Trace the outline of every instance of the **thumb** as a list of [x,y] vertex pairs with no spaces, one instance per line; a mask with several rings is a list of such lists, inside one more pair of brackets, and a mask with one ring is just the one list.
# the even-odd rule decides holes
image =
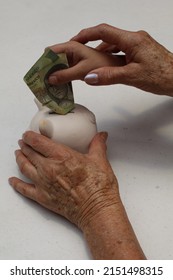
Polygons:
[[89,155],[91,155],[98,158],[99,157],[101,157],[105,159],[106,157],[106,151],[107,149],[106,142],[108,135],[108,133],[106,132],[99,132],[101,133],[97,133],[92,140],[89,147]]
[[86,75],[84,79],[85,82],[90,85],[105,85],[116,84],[120,83],[123,84],[127,84],[128,70],[127,66],[121,66],[117,67],[113,66],[114,67],[104,67],[93,70]]
[[78,73],[76,73],[73,69],[73,67],[65,69],[62,70],[59,70],[55,72],[54,72],[49,76],[48,80],[49,84],[53,85],[57,85],[67,83],[78,78]]

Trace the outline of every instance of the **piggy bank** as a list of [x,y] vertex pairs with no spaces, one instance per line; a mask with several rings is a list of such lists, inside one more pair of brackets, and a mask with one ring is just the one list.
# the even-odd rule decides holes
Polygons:
[[35,102],[38,108],[38,111],[32,119],[29,126],[29,130],[31,130],[41,134],[57,142],[61,143],[70,147],[82,153],[87,153],[89,145],[92,139],[97,132],[97,129],[95,115],[89,110],[85,107],[75,103],[75,107],[72,111],[65,115],[61,115],[54,113],[48,108],[44,106],[35,98]]

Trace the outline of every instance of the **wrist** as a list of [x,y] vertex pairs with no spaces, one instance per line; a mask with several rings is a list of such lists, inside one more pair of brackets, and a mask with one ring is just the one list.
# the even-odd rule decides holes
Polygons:
[[118,209],[119,206],[118,206],[121,201],[117,187],[116,189],[106,190],[97,191],[94,193],[92,193],[91,197],[86,201],[80,210],[80,216],[78,219],[78,226],[84,233],[86,229],[86,228],[94,223],[103,216],[104,217],[109,214],[110,210],[116,208],[114,209]]
[[84,235],[87,241],[94,259],[145,259],[145,257],[140,246],[130,223],[123,205],[120,199],[117,203],[113,204],[108,207],[103,208],[93,216],[88,221],[82,228]]

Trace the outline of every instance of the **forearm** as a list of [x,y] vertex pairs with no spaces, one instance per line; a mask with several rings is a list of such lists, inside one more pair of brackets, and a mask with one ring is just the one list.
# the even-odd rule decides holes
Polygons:
[[105,209],[99,213],[89,221],[83,230],[85,238],[86,239],[94,259],[120,259],[122,260],[145,259],[145,256],[141,248],[133,230],[121,201],[118,205],[113,206],[109,209]]

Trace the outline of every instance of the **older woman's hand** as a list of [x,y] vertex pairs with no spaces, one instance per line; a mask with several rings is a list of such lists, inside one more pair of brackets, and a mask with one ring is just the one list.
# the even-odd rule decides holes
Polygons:
[[[54,52],[66,52],[69,62],[70,68],[66,70],[58,71],[51,76],[49,82],[53,84],[63,83],[71,80],[82,79],[88,84],[97,86],[98,85],[123,84],[133,86],[143,90],[157,94],[173,96],[173,54],[157,42],[145,31],[139,31],[135,32],[123,30],[106,24],[102,24],[89,28],[83,29],[79,34],[72,38],[70,42],[63,44],[56,45],[51,47]],[[95,48],[91,48],[83,45],[90,41],[96,41],[101,39],[102,43]],[[121,50],[123,54],[118,54]]]
[[18,178],[14,177],[10,178],[9,181],[16,191],[33,200],[56,213],[63,216],[76,225],[81,228],[100,211],[109,207],[113,204],[119,203],[118,185],[114,174],[106,157],[106,143],[107,133],[98,133],[94,138],[90,145],[88,154],[81,154],[64,145],[55,143],[51,140],[37,133],[29,131],[23,134],[23,140],[19,140],[20,150],[15,151],[16,160],[20,170],[26,177],[30,179],[33,183],[27,183]]
[[[143,90],[157,94],[164,95],[173,96],[173,54],[155,40],[145,31],[139,31],[135,32],[123,30],[106,24],[102,24],[88,28],[82,30],[68,42],[62,44],[58,44],[50,47],[54,52],[59,53],[63,52],[67,54],[70,68],[52,73],[49,79],[50,84],[59,84],[78,79],[83,80],[88,84],[97,86],[99,85],[122,84],[133,86]],[[96,41],[101,40],[102,42],[95,49],[84,45],[90,41]],[[123,54],[119,54],[122,50]]]
[[147,32],[143,31],[132,32],[124,30],[105,24],[100,24],[100,25],[84,29],[77,35],[71,39],[84,44],[90,41],[102,40],[102,43],[95,48],[99,51],[108,53],[112,55],[121,51],[124,53],[125,60],[126,62],[124,66],[120,67],[106,67],[96,68],[89,73],[85,78],[85,80],[88,84],[99,85],[107,85],[120,83],[136,87],[140,89],[154,93],[173,96],[173,54],[153,39]]
[[18,178],[13,177],[8,180],[15,190],[19,192],[23,195],[35,201],[54,212],[63,216],[76,225],[82,230],[90,249],[94,259],[146,259],[131,226],[120,198],[118,188],[118,184],[116,178],[106,157],[106,145],[107,133],[104,132],[96,134],[90,145],[88,154],[81,154],[59,143],[55,143],[51,140],[37,133],[29,131],[23,134],[23,139],[19,141],[20,150],[16,150],[16,160],[20,170],[24,175],[32,181],[32,183],[27,183]]

